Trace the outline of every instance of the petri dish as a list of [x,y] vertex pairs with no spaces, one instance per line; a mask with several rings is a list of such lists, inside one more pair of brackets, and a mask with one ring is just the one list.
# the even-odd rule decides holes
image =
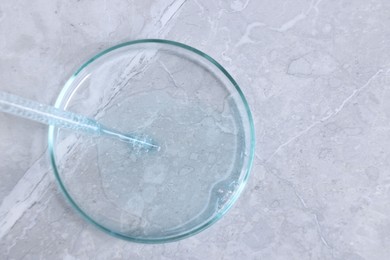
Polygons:
[[150,138],[162,148],[152,151],[135,149],[126,143],[107,138],[87,135],[50,126],[48,135],[50,156],[55,176],[63,193],[73,207],[88,221],[107,233],[126,240],[144,243],[160,243],[178,240],[200,232],[220,219],[232,206],[242,191],[249,176],[254,154],[254,126],[248,103],[236,82],[222,66],[209,56],[193,47],[172,41],[156,39],[148,39],[127,42],[108,49],[96,55],[79,68],[66,83],[55,103],[56,107],[86,115],[114,129]]

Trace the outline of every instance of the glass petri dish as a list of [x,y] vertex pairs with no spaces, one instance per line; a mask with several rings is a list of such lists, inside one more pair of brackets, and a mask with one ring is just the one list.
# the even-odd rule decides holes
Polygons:
[[55,175],[60,187],[72,206],[88,221],[107,233],[126,240],[144,243],[158,243],[178,240],[194,234],[210,226],[222,217],[238,198],[249,176],[254,154],[254,125],[248,104],[238,85],[225,69],[208,55],[192,47],[173,41],[154,39],[127,42],[110,48],[98,54],[81,66],[67,82],[55,103],[56,107],[82,114],[95,119],[107,126],[123,132],[145,136],[154,140],[162,149],[152,151],[138,150],[123,142],[101,137],[91,136],[50,126],[48,135],[50,156]]

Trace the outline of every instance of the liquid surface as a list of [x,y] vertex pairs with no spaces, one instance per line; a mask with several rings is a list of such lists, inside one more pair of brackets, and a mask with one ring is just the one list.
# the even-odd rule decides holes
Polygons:
[[[209,202],[218,191],[215,187],[222,181],[227,179],[236,165],[237,131],[232,117],[215,112],[203,111],[197,104],[172,98],[162,90],[146,94],[139,94],[122,100],[114,106],[107,109],[103,118],[106,125],[115,125],[119,128],[145,133],[157,140],[161,151],[139,151],[120,141],[104,138],[94,138],[79,136],[74,154],[79,158],[66,171],[81,176],[75,176],[78,182],[82,176],[85,185],[82,187],[71,183],[72,179],[67,177],[68,185],[75,193],[84,194],[82,204],[90,208],[91,215],[98,208],[102,209],[101,217],[103,222],[109,214],[114,219],[120,215],[124,218],[119,228],[125,232],[140,232],[144,235],[155,235],[181,226],[196,219],[203,212],[209,210],[211,214],[218,205],[218,201]],[[148,111],[148,116],[146,121],[144,111]],[[97,157],[97,162],[91,163]]]
[[56,141],[56,164],[60,178],[69,196],[79,209],[98,225],[123,236],[140,239],[146,241],[171,238],[191,232],[208,222],[219,218],[237,194],[247,173],[248,151],[248,137],[242,115],[243,107],[236,103],[240,96],[227,87],[225,82],[205,65],[183,53],[176,53],[170,50],[152,49],[115,55],[84,74],[80,73],[73,83],[74,88],[66,104],[66,109],[86,115],[115,130],[137,136],[148,136],[159,146],[160,150],[135,149],[131,144],[110,138],[94,137],[59,129]]

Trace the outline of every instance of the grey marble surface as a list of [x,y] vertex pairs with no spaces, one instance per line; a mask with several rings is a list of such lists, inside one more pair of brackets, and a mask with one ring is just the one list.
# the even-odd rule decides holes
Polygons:
[[232,210],[219,222],[200,234],[178,242],[160,245],[135,244],[117,239],[97,230],[79,217],[65,201],[54,180],[47,153],[47,127],[0,113],[0,259],[278,259],[341,259],[345,260],[388,259],[390,255],[390,111],[390,30],[390,2],[375,0],[308,1],[260,0],[206,1],[202,0],[136,1],[19,1],[1,0],[0,5],[0,89],[43,102],[52,104],[66,80],[81,63],[100,50],[124,41],[142,38],[165,38],[189,44],[209,54],[221,63],[235,78],[248,98],[255,118],[257,140],[256,157],[251,177],[244,193]]

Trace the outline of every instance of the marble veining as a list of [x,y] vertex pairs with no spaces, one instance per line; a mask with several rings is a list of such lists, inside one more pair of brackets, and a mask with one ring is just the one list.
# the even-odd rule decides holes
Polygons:
[[[390,252],[390,103],[386,101],[390,96],[390,28],[389,24],[390,2],[382,0],[363,1],[279,0],[246,0],[216,1],[194,0],[144,1],[124,0],[38,1],[20,3],[8,0],[2,0],[0,6],[0,89],[52,105],[63,85],[76,68],[95,53],[120,42],[143,38],[164,38],[186,43],[207,53],[221,63],[237,81],[250,103],[256,126],[257,147],[252,175],[242,196],[231,210],[220,222],[196,236],[174,243],[155,245],[134,244],[111,237],[88,224],[68,205],[54,180],[47,152],[47,127],[0,113],[0,259],[282,259],[388,259]],[[170,75],[168,67],[161,63],[162,68]]]

